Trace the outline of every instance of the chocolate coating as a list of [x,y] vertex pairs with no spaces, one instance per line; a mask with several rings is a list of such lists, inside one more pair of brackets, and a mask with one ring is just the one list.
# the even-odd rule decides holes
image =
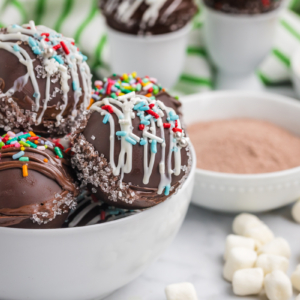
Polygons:
[[[62,159],[56,158],[52,149],[41,150],[30,148],[26,148],[24,157],[29,157],[29,162],[23,162],[11,157],[21,150],[18,148],[0,149],[1,160],[0,161],[0,184],[1,188],[0,207],[0,226],[5,227],[28,228],[60,228],[67,217],[69,210],[75,206],[74,200],[78,193],[71,168],[70,168],[66,159]],[[22,173],[22,167],[25,163],[28,167],[28,176],[24,177]],[[48,160],[46,163],[44,159]]]
[[258,0],[204,0],[204,2],[207,6],[227,13],[240,14],[256,14],[265,13],[273,10],[279,7],[281,3],[281,0],[270,0],[266,1]]
[[[121,0],[114,1],[110,0],[100,0],[100,8],[102,9],[102,13],[105,15],[108,26],[118,31],[136,35],[148,35],[150,34],[155,35],[169,33],[183,28],[192,18],[198,10],[198,8],[193,0],[184,0],[180,1],[176,0],[165,0],[159,10],[157,18],[148,22],[143,22],[143,16],[148,13],[150,5],[145,0],[141,0],[139,6],[134,11],[129,19],[130,20],[122,20],[122,16],[128,13],[128,11],[132,9],[135,4],[135,1]],[[118,14],[118,9],[127,1],[129,6],[125,9],[123,14]]]
[[[39,104],[40,106],[38,111],[35,110],[36,101],[34,97],[35,91],[33,83],[30,77],[26,83],[22,82],[22,76],[26,75],[28,71],[26,67],[15,54],[0,46],[0,94],[7,93],[11,88],[15,86],[15,90],[13,94],[7,97],[0,98],[0,116],[4,116],[0,120],[0,135],[7,131],[12,130],[16,132],[21,131],[27,131],[31,130],[43,136],[59,137],[70,133],[78,120],[82,117],[84,103],[87,91],[89,93],[91,89],[91,84],[84,85],[83,81],[82,72],[78,70],[78,77],[79,83],[82,93],[77,101],[74,90],[72,86],[73,78],[66,58],[67,56],[62,47],[57,49],[56,53],[64,62],[62,65],[67,68],[69,78],[67,82],[69,90],[67,94],[66,106],[63,110],[61,123],[57,124],[57,115],[61,113],[61,109],[65,102],[63,98],[63,94],[60,74],[57,70],[50,78],[50,98],[47,104],[47,109],[43,112],[43,106],[47,93],[47,73],[45,69],[44,55],[35,55],[27,41],[15,40],[9,41],[3,40],[3,44],[12,43],[17,45],[26,51],[33,63],[33,68],[40,94]],[[3,35],[4,38],[9,33],[5,27],[0,30],[0,43]],[[42,114],[42,120],[40,124],[35,121],[34,114],[36,113],[36,120]],[[39,31],[39,35],[43,29],[48,32],[54,32],[49,29],[44,27]],[[79,69],[83,67],[77,62],[72,61]],[[76,111],[77,116],[75,118],[71,117],[73,111]],[[88,67],[85,63],[83,68],[87,68],[87,73],[89,73]],[[40,40],[28,34],[37,42]],[[53,47],[54,39],[51,47]]]

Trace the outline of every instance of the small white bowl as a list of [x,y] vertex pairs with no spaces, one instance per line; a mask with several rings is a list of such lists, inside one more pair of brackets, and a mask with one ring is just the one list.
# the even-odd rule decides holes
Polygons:
[[[261,212],[277,208],[291,203],[300,197],[300,167],[294,168],[282,171],[262,174],[245,175],[222,173],[197,169],[196,170],[195,184],[192,199],[192,203],[211,209],[226,212]],[[293,99],[278,95],[260,92],[236,91],[222,91],[203,94],[198,94],[192,95],[182,98],[184,116],[187,125],[202,121],[206,121],[218,119],[241,118],[251,118],[268,121],[278,125],[299,136],[300,136],[300,103]]]
[[186,55],[186,49],[188,40],[188,36],[191,29],[191,24],[187,24],[184,28],[174,32],[159,35],[145,36],[140,36],[119,32],[111,28],[107,27],[111,58],[111,67],[113,72],[117,74],[122,74],[129,71],[136,71],[139,76],[145,76],[150,75],[156,78],[159,78],[162,85],[167,88],[171,88],[177,81],[183,69]]
[[184,219],[192,194],[196,161],[194,150],[192,149],[193,163],[191,172],[179,191],[164,202],[141,213],[118,220],[102,224],[76,228],[33,230],[28,229],[0,228],[0,299],[19,300],[23,299],[34,300],[99,300],[133,280],[143,272],[148,265],[158,258],[175,237]]
[[212,60],[216,67],[222,72],[226,74],[244,75],[253,72],[259,64],[268,53],[273,45],[275,31],[281,6],[273,11],[257,15],[231,14],[214,10],[204,5],[204,30],[205,42]]

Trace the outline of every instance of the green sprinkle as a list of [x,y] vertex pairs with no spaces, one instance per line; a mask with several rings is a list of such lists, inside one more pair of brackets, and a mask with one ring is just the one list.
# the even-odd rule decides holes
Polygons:
[[139,91],[141,91],[142,87],[140,83],[139,82],[136,86],[136,90]]
[[5,147],[5,143],[1,141],[0,144],[0,150],[4,145]]
[[179,100],[179,96],[177,96],[173,97],[177,100]]
[[27,141],[27,143],[30,147],[35,148],[37,148],[37,145],[29,141]]
[[6,144],[8,145],[15,141],[17,141],[17,138],[15,137],[13,138],[9,140],[8,140]]
[[18,137],[19,142],[22,138],[27,139],[28,137],[32,137],[31,136],[28,132],[28,134],[23,134],[25,135],[18,136]]
[[146,78],[145,77],[142,81],[144,82],[142,83],[147,83],[149,80]]
[[19,158],[19,161],[29,161],[29,158],[27,157],[23,157]]
[[118,98],[116,94],[114,93],[113,92],[110,96],[115,99],[117,99]]
[[56,147],[55,146],[54,151],[59,158],[63,158],[62,152],[61,151],[59,147]]
[[25,147],[29,147],[31,146],[27,143],[23,141],[19,141],[19,143]]

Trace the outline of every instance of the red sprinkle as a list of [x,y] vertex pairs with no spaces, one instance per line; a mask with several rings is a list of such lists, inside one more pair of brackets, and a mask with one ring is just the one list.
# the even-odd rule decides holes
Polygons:
[[64,51],[67,55],[71,52],[70,51],[66,45],[62,40],[60,43]]
[[145,126],[144,124],[139,124],[139,130],[142,130],[140,131],[144,130]]
[[159,115],[158,114],[151,110],[146,110],[147,113],[151,115],[155,118],[158,119],[159,117]]
[[178,125],[178,120],[175,120],[175,126],[177,129]]
[[151,109],[156,105],[153,103],[151,104],[149,104],[150,109]]
[[101,107],[102,109],[106,110],[110,113],[112,114],[114,111],[112,107],[113,106],[107,105],[105,105]]
[[75,42],[71,42],[72,45],[75,45]]
[[54,46],[53,47],[54,50],[58,50],[58,49],[62,47],[60,46],[62,45],[58,44]]
[[100,216],[101,220],[104,221],[105,219],[105,215],[106,215],[105,211],[102,210]]
[[6,143],[9,139],[9,136],[7,135],[2,139],[2,143],[3,141],[6,145]]
[[64,150],[64,148],[59,142],[55,142],[55,146],[61,148],[59,149]]
[[182,132],[182,129],[178,128],[173,128],[173,130],[172,128],[173,132]]
[[67,149],[66,148],[65,153],[68,153],[71,149],[71,147]]
[[96,203],[98,202],[98,200],[95,194],[91,194],[92,201]]
[[111,94],[111,87],[113,86],[113,82],[110,81],[107,86],[106,93],[107,94]]
[[54,156],[58,159],[59,159],[59,156],[58,155]]
[[33,136],[35,137],[28,137],[27,139],[31,141],[33,140],[37,140],[40,138],[37,136]]
[[14,144],[9,144],[11,145],[6,145],[2,146],[2,149],[13,148],[15,147]]
[[41,36],[44,36],[49,37],[50,33],[41,33]]
[[167,129],[169,129],[171,126],[171,124],[167,123],[163,123],[163,127]]
[[45,38],[45,41],[48,42],[51,40],[49,38]]
[[262,0],[262,4],[266,7],[270,6],[270,0]]
[[152,93],[153,92],[153,88],[152,87],[148,89],[148,93]]

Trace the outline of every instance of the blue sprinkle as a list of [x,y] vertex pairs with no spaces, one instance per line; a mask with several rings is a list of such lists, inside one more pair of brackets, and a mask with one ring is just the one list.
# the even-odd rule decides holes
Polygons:
[[127,132],[123,131],[117,131],[116,134],[118,136],[126,136],[127,134]]
[[76,91],[78,90],[77,82],[75,81],[73,81],[72,84],[73,90]]
[[173,143],[176,143],[177,142],[176,138],[173,138]]
[[40,55],[41,53],[41,51],[39,47],[38,46],[34,46],[33,48],[32,46],[32,50],[35,55]]
[[146,144],[147,142],[145,139],[141,138],[140,141],[140,145],[142,145],[142,146]]
[[64,62],[60,55],[56,55],[52,57],[60,64],[64,64]]
[[30,46],[31,47],[36,47],[38,45],[36,41],[31,37],[28,38],[28,42]]
[[39,142],[44,145],[46,143],[41,139],[40,138]]
[[144,116],[144,112],[139,112],[138,111],[137,116],[141,117],[139,116]]
[[25,154],[24,151],[21,151],[17,153],[12,156],[13,159],[17,159],[21,157]]
[[177,115],[172,115],[174,116],[170,116],[170,120],[173,121],[180,119],[179,118],[179,116]]
[[136,110],[138,110],[145,105],[145,102],[143,101],[135,105],[133,109]]
[[112,92],[117,92],[119,90],[114,86],[112,86],[111,89]]
[[14,51],[19,52],[20,50],[20,48],[16,43],[13,47]]
[[16,29],[14,28],[20,28],[22,27],[16,24],[13,24],[12,27],[12,28]]
[[169,195],[170,191],[170,185],[167,185],[165,188],[165,191],[164,193],[167,197]]
[[24,134],[23,132],[20,132],[16,134],[15,137],[18,137]]
[[118,119],[119,118],[120,119],[124,119],[124,116],[123,115],[119,115]]
[[37,98],[39,95],[40,94],[35,92],[33,95],[34,98]]
[[148,115],[143,119],[149,120],[154,117],[152,115]]
[[81,54],[82,58],[83,61],[87,61],[88,57],[83,54],[80,52],[79,53]]
[[110,114],[107,113],[104,118],[103,121],[103,122],[105,125],[108,121],[110,117]]
[[50,141],[46,141],[45,144],[51,147],[53,147],[53,145]]
[[93,94],[92,97],[95,101],[99,101],[101,97],[99,95]]
[[150,125],[150,121],[147,121],[146,119],[142,119],[144,120],[141,120],[141,124],[148,125]]
[[172,151],[177,152],[178,152],[178,147],[173,147]]
[[152,140],[151,145],[151,152],[156,154],[157,152],[157,141],[156,140]]
[[126,141],[133,145],[136,145],[137,142],[135,140],[128,136],[126,136],[125,139]]
[[145,111],[150,109],[151,108],[147,105],[144,106],[139,108],[141,111]]

